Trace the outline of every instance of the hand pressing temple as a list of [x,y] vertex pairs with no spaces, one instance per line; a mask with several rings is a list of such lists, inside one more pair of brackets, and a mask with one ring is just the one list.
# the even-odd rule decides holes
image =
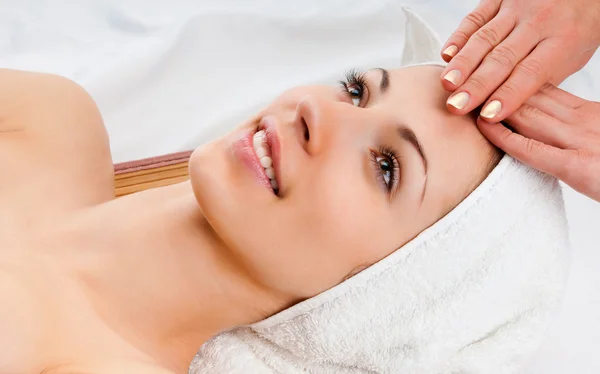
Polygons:
[[448,108],[453,114],[462,115],[470,112],[484,103],[481,116],[493,122],[499,122],[511,115],[546,83],[558,84],[581,68],[589,61],[600,44],[600,0],[483,0],[476,9],[465,18],[443,47],[442,57],[449,63],[441,76],[444,88],[455,93],[448,99]]

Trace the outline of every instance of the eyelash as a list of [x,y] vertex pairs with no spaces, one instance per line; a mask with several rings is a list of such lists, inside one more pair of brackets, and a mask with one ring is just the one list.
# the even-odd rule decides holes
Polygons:
[[[341,86],[343,93],[354,102],[353,100],[356,99],[363,100],[365,96],[365,92],[368,92],[368,87],[366,78],[364,72],[354,69],[345,72],[345,79],[339,82]],[[358,96],[353,96],[350,92],[350,88],[356,85],[359,92]],[[359,102],[356,106],[360,106],[363,102]]]
[[[371,160],[376,170],[378,181],[386,191],[392,197],[397,189],[400,175],[400,163],[393,148],[386,146],[382,146],[376,151],[371,151]],[[391,164],[389,185],[386,181],[383,174],[384,172],[381,168],[378,158],[383,158],[388,160]]]

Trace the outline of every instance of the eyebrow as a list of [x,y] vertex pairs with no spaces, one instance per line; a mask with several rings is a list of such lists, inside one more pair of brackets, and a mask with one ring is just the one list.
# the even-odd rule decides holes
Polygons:
[[380,84],[379,86],[381,94],[385,94],[389,86],[390,81],[389,77],[389,73],[386,69],[382,68],[378,68],[377,70],[380,70],[382,73]]
[[425,171],[425,182],[424,187],[421,193],[421,203],[423,202],[424,198],[427,188],[427,172],[428,161],[422,146],[421,145],[413,130],[403,125],[398,125],[397,128],[398,133],[401,138],[407,141],[416,149],[420,156],[422,160]]
[[427,169],[428,161],[422,146],[421,145],[413,130],[403,125],[398,125],[397,128],[399,136],[403,139],[407,141],[416,149],[420,156],[422,160],[425,170],[425,174],[427,174]]
[[[397,126],[399,135],[403,139],[409,142],[418,152],[423,162],[425,170],[425,174],[427,174],[427,158],[419,140],[413,130],[402,124]],[[379,87],[380,89],[380,93],[383,94],[388,90],[390,84],[389,73],[385,68],[377,68],[377,70],[380,70],[382,74]]]

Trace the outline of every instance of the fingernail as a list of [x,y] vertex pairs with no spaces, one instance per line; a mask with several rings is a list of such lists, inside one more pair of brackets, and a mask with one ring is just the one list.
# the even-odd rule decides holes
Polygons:
[[455,56],[458,51],[458,47],[454,45],[452,45],[448,47],[441,53],[444,55],[451,57],[451,58]]
[[462,77],[462,73],[458,70],[452,70],[446,74],[443,79],[450,82],[451,83],[456,86],[458,85]]
[[492,119],[493,118],[501,112],[502,106],[501,102],[497,100],[494,100],[487,104],[482,110],[480,114],[483,117],[488,119]]
[[447,102],[450,105],[460,110],[464,108],[467,104],[469,102],[470,96],[469,94],[465,92],[461,92],[449,98]]

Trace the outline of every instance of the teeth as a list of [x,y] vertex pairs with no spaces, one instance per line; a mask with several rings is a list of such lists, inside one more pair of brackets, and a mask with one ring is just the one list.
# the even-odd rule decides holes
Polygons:
[[259,159],[263,159],[262,158],[267,156],[267,152],[265,148],[261,146],[257,147],[255,147],[255,152]]
[[255,135],[253,139],[253,146],[255,149],[262,148],[263,141],[263,137],[258,137]]
[[265,169],[271,167],[272,165],[272,160],[270,157],[266,156],[259,159],[261,164]]
[[274,180],[275,176],[275,173],[273,168],[271,167],[269,167],[265,169],[267,175],[269,179]]
[[265,134],[264,130],[262,130],[254,134],[253,139],[253,145],[255,149],[261,147],[263,147],[262,146],[264,142]]
[[266,135],[264,129],[254,134],[253,139],[253,147],[257,156],[259,159],[261,164],[265,170],[266,175],[270,180],[272,188],[277,191],[279,187],[277,182],[275,178],[275,172],[272,166],[272,159],[270,156],[270,150],[268,145],[265,140]]

